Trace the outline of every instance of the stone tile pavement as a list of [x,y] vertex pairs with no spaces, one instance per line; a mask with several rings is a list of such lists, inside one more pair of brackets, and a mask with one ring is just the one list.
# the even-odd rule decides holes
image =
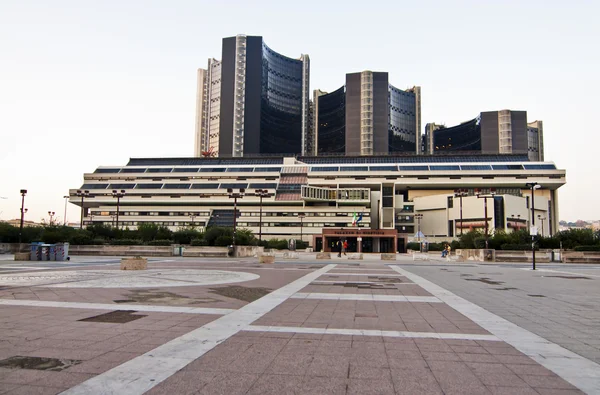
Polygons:
[[[227,284],[143,289],[146,293],[124,288],[47,288],[36,286],[4,286],[0,283],[0,299],[69,302],[50,306],[0,305],[0,361],[17,356],[76,360],[75,364],[60,371],[0,367],[0,394],[112,393],[189,394],[557,394],[578,394],[582,391],[445,302],[446,296],[415,282],[414,273],[498,315],[506,314],[510,321],[530,313],[531,320],[523,319],[517,324],[533,332],[565,324],[578,329],[577,336],[561,345],[579,346],[592,357],[597,324],[594,314],[586,317],[594,301],[593,286],[584,285],[585,297],[571,287],[584,281],[552,277],[541,279],[542,272],[532,274],[517,267],[471,265],[403,264],[403,272],[378,262],[326,265],[321,262],[289,262],[260,266],[253,260],[210,260],[178,259],[168,263],[153,263],[151,267],[167,270],[181,268],[243,271],[260,275],[259,279],[230,285],[267,290],[266,296],[240,300],[244,293],[214,293],[214,288],[228,288]],[[134,306],[154,306],[155,311],[135,311],[130,314],[143,317],[124,323],[79,321],[108,312],[106,304],[120,306],[125,299]],[[232,309],[230,313],[210,314],[168,311],[175,306]],[[553,298],[557,308],[550,319],[549,289],[535,281],[561,285]],[[530,296],[520,305],[516,300],[524,298],[521,292],[544,294],[545,298]],[[394,300],[362,300],[373,295],[392,296]],[[67,303],[99,304],[74,308]],[[498,291],[501,287],[519,289],[515,297],[512,290]],[[410,297],[432,298],[413,302]],[[91,265],[77,270],[99,269]],[[485,278],[504,284],[489,284]],[[567,340],[555,333],[555,340]]]

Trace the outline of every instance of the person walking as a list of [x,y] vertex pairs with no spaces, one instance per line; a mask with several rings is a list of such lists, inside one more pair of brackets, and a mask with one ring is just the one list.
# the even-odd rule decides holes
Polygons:
[[344,239],[343,246],[343,251],[344,255],[347,255],[348,244],[346,239],[345,241]]
[[341,240],[338,240],[336,244],[336,248],[338,252],[338,257],[341,257],[341,254],[343,246]]

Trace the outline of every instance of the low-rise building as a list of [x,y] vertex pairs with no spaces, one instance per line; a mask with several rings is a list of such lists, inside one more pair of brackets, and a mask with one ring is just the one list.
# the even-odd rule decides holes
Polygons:
[[[519,155],[478,155],[436,156],[418,155],[396,156],[317,157],[201,158],[133,158],[124,166],[104,166],[84,175],[83,186],[70,190],[70,202],[84,207],[84,224],[96,223],[133,228],[142,223],[156,223],[174,229],[184,227],[233,226],[235,216],[237,228],[248,228],[264,239],[278,238],[307,240],[316,249],[329,249],[332,237],[347,238],[352,248],[360,241],[363,252],[380,252],[403,251],[407,242],[423,237],[431,241],[449,240],[470,229],[510,231],[531,226],[531,189],[525,184],[535,182],[542,188],[535,190],[535,223],[546,236],[558,231],[558,188],[565,184],[566,173],[551,162],[529,162],[526,153]],[[77,191],[89,191],[82,200]],[[331,234],[331,229],[337,229],[339,234]]]

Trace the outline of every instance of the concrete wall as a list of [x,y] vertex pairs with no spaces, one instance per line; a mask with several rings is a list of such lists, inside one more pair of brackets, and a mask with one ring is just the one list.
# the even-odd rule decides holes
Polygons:
[[122,246],[100,245],[69,245],[69,255],[87,255],[110,256],[135,256],[139,255],[144,256],[173,256],[173,246]]

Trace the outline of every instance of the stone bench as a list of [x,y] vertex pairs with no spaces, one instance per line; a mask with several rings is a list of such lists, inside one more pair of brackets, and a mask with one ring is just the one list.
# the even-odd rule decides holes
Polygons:
[[29,261],[30,259],[30,253],[28,252],[16,252],[14,255],[14,260],[17,261]]
[[266,264],[273,264],[275,260],[275,256],[271,255],[263,255],[259,256],[259,263]]
[[381,256],[381,260],[396,260],[396,254],[384,253],[382,253]]
[[428,261],[429,261],[429,254],[425,253],[413,253],[413,261],[419,260]]
[[317,253],[316,258],[317,259],[331,259],[331,253],[329,252],[319,252],[321,253]]
[[299,259],[299,253],[295,252],[284,252],[283,254],[283,258],[286,259]]
[[120,269],[123,270],[146,270],[147,268],[147,259],[145,258],[122,258],[121,260]]
[[363,258],[363,254],[361,253],[348,253],[347,255],[347,259],[352,260],[362,260]]

